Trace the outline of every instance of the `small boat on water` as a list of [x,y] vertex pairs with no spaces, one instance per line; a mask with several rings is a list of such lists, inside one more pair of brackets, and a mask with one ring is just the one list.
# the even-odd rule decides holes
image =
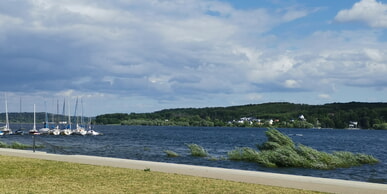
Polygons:
[[71,135],[73,133],[71,129],[63,129],[62,131],[61,129],[61,134],[64,135]]
[[29,129],[29,134],[36,135],[40,135],[39,131],[36,129],[36,112],[35,103],[34,105],[34,120],[33,127],[30,131]]
[[24,130],[21,128],[19,129],[12,133],[15,135],[24,135]]
[[44,127],[40,129],[39,128],[39,133],[42,134],[49,134],[50,129],[49,129],[47,124],[45,123],[44,122]]
[[59,126],[56,126],[55,128],[49,131],[49,134],[52,135],[60,135],[61,133],[61,129],[60,131]]
[[1,127],[0,126],[0,130],[4,136],[5,133],[6,134],[12,134],[12,130],[10,129],[9,122],[8,112],[7,97],[5,93],[5,107],[6,111],[5,109],[6,113],[6,122],[5,126]]
[[[50,131],[48,121],[48,115],[46,110],[45,113],[45,120],[43,128],[39,129],[39,133],[42,134],[49,134]],[[45,109],[47,109],[46,106],[46,102],[45,105]]]
[[[21,120],[22,120],[22,116],[21,118],[20,116],[20,120],[19,122],[20,126],[19,129],[13,132],[13,135],[24,135],[24,133],[26,129],[22,127]],[[22,100],[20,96],[20,110],[19,115],[21,116],[22,110]]]
[[103,135],[103,134],[92,129],[92,125],[91,118],[89,118],[88,129],[86,134],[89,135],[94,136]]
[[84,127],[83,127],[78,124],[76,124],[76,128],[73,130],[73,134],[76,135],[82,135],[82,136],[87,134],[87,132]]
[[96,131],[92,130],[88,130],[87,133],[87,135],[95,136],[102,135],[102,134]]

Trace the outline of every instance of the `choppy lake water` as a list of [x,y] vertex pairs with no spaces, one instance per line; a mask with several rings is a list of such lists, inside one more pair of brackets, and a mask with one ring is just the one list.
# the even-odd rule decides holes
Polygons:
[[[295,143],[300,143],[324,152],[346,151],[369,154],[379,159],[380,163],[373,165],[366,165],[355,167],[330,170],[322,170],[291,168],[267,168],[254,163],[234,161],[227,160],[227,152],[237,147],[247,147],[256,148],[256,144],[261,144],[267,140],[264,133],[266,129],[252,128],[201,127],[129,126],[94,126],[95,131],[104,133],[104,136],[36,136],[36,143],[46,145],[39,151],[46,151],[50,153],[65,154],[77,154],[110,157],[152,161],[196,165],[269,172],[350,180],[379,183],[387,184],[387,131],[363,130],[306,129],[278,129],[292,138]],[[223,160],[211,160],[207,158],[191,157],[186,143],[195,143],[205,148],[212,157],[223,158]],[[0,137],[0,141],[8,143],[17,142],[32,145],[32,135],[7,135]],[[170,150],[178,153],[180,157],[167,157],[163,150]],[[28,129],[32,127],[25,124],[24,128]],[[20,126],[13,126],[14,130]]]

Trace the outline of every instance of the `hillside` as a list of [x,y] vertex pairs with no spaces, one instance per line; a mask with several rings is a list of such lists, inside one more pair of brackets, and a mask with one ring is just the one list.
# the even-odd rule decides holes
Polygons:
[[233,126],[256,127],[265,127],[269,126],[280,127],[287,127],[310,128],[314,127],[329,128],[340,128],[387,129],[387,103],[376,103],[350,102],[348,103],[335,103],[320,105],[294,104],[292,103],[275,103],[253,104],[240,106],[196,108],[189,108],[167,109],[150,113],[129,113],[131,114],[121,113],[100,115],[96,117],[96,123],[101,124],[143,125],[168,125],[191,126]]
[[[9,122],[12,124],[25,123],[33,123],[33,113],[27,112],[17,113],[11,112],[13,113],[8,113],[9,118]],[[68,116],[62,115],[53,114],[49,113],[48,116],[48,121],[51,122],[54,120],[57,122],[58,120],[61,121],[68,121]],[[43,112],[39,112],[37,113],[36,114],[36,123],[43,123],[45,120],[45,113]],[[0,123],[5,123],[5,117],[6,119],[5,113],[0,113]],[[73,116],[71,117],[72,121],[76,121],[76,117]],[[87,121],[90,119],[88,118],[84,118],[85,121]],[[78,119],[80,119],[79,116]]]

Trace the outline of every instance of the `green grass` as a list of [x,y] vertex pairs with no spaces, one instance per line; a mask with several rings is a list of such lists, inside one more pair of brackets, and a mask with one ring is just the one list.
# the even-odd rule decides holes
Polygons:
[[[0,148],[4,148],[19,149],[29,149],[33,147],[32,145],[28,145],[17,142],[12,142],[11,144],[3,143],[5,142],[0,142]],[[40,145],[38,145],[34,147],[38,148],[42,148],[44,146]]]
[[207,151],[202,147],[196,144],[186,144],[187,146],[190,150],[192,156],[201,157],[207,157],[209,155]]
[[246,193],[319,193],[317,192],[286,188],[253,184],[198,177],[174,174],[155,172],[150,169],[138,170],[80,164],[36,159],[32,159],[8,156],[0,156],[0,167],[1,193],[37,193],[41,194],[48,193],[146,193]]
[[236,160],[254,162],[269,167],[294,167],[303,168],[326,169],[344,168],[366,164],[374,164],[380,162],[372,156],[364,154],[341,151],[331,153],[322,152],[301,144],[295,145],[295,143],[287,136],[275,129],[268,129],[266,132],[266,136],[268,137],[268,141],[262,144],[257,146],[260,151],[250,148],[245,147],[243,148],[237,148],[227,153],[230,160]]

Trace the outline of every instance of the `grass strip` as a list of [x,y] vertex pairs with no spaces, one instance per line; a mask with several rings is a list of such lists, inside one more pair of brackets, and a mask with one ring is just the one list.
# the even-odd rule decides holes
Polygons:
[[[19,149],[26,149],[33,148],[33,146],[32,145],[28,145],[17,142],[13,142],[10,144],[5,143],[0,141],[0,148],[4,148]],[[34,146],[37,148],[42,148],[45,146],[39,145]]]
[[308,193],[320,193],[318,192],[254,184],[244,183],[222,180],[190,176],[149,171],[100,166],[36,159],[25,158],[10,156],[0,156],[0,176],[2,188],[1,193],[104,193]]

